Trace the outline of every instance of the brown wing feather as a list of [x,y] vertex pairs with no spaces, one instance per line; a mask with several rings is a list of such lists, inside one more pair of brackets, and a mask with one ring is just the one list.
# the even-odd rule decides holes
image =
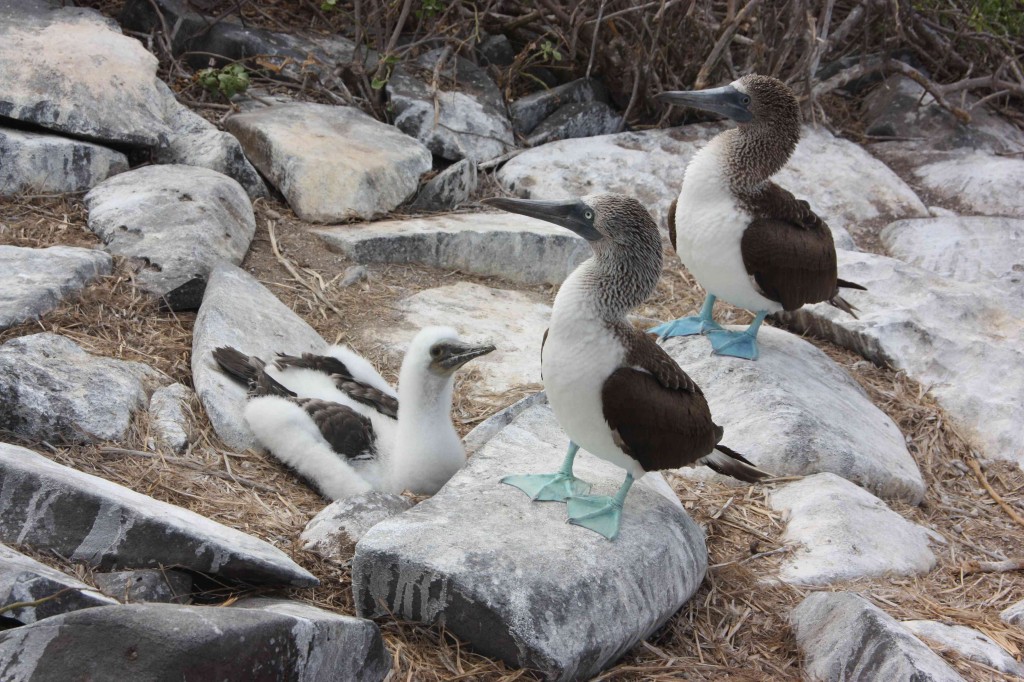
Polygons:
[[637,369],[623,367],[615,371],[605,382],[602,389],[603,414],[623,451],[635,459],[645,471],[677,468],[691,464],[712,452],[721,434],[720,430],[712,421],[710,411],[704,396],[698,391],[674,390],[665,387],[652,375]]
[[668,230],[670,238],[670,243],[674,252],[676,249],[676,214],[678,199],[678,197],[673,200],[669,208],[667,220],[668,224]]
[[344,362],[332,356],[304,353],[300,356],[278,355],[274,364],[281,370],[291,368],[308,369],[330,375],[338,388],[354,400],[373,408],[385,416],[397,418],[398,399],[372,386],[354,378]]
[[315,399],[301,399],[294,401],[309,414],[324,438],[335,452],[348,459],[352,459],[371,454],[375,438],[370,420],[347,406],[334,402]]
[[639,368],[654,376],[660,385],[668,389],[702,393],[699,387],[652,337],[626,324],[615,327],[615,332],[627,350],[624,364],[630,367]]
[[290,368],[308,369],[331,375],[337,374],[346,378],[352,378],[351,372],[343,362],[335,357],[310,353],[302,353],[301,356],[292,356],[284,354],[278,354],[274,363],[279,370]]

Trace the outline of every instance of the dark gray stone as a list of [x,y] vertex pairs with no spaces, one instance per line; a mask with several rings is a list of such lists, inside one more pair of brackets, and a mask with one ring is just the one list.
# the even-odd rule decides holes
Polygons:
[[504,35],[492,35],[486,37],[477,48],[477,52],[485,64],[491,64],[501,67],[510,66],[514,61],[516,56],[516,52],[508,38]]
[[430,211],[440,211],[454,209],[466,201],[477,188],[477,164],[469,158],[455,163],[428,181],[421,187],[417,196],[410,206],[413,210]]
[[0,196],[12,196],[22,193],[72,193],[88,190],[108,177],[128,169],[128,162],[124,154],[99,145],[53,135],[0,128],[0,156],[3,160],[0,170]]
[[300,537],[304,544],[304,549],[312,551],[327,559],[347,559],[353,554],[356,543],[375,525],[407,510],[412,506],[407,499],[399,495],[377,491],[366,493],[335,501],[320,512],[307,524]]
[[55,308],[66,296],[80,290],[97,277],[111,273],[112,261],[110,255],[99,250],[57,246],[40,249],[0,245],[0,330],[37,318]]
[[622,117],[603,102],[594,101],[592,102],[571,103],[562,106],[533,130],[527,141],[532,146],[556,140],[604,135],[618,132]]
[[218,172],[194,166],[178,165],[145,166],[122,174],[101,184],[86,195],[85,202],[89,210],[88,226],[103,240],[105,250],[116,255],[140,259],[145,264],[134,279],[139,287],[151,294],[160,297],[195,278],[207,276],[213,267],[223,262],[239,264],[246,253],[255,231],[255,218],[250,200],[243,188],[234,180]]
[[790,619],[799,647],[804,656],[804,674],[809,680],[827,682],[838,680],[858,681],[963,682],[963,678],[897,621],[858,594],[847,592],[818,592],[808,596],[791,612]]
[[71,560],[82,561],[101,570],[174,566],[214,576],[257,584],[265,583],[301,586],[318,585],[318,580],[270,544],[179,507],[161,502],[106,480],[65,467],[27,449],[0,443],[0,539],[53,551]]
[[68,338],[50,332],[12,338],[0,347],[0,428],[27,440],[46,440],[52,443],[86,443],[120,439],[131,425],[132,414],[146,405],[148,399],[146,384],[157,381],[157,372],[146,365],[89,354]]
[[[614,541],[565,522],[565,505],[531,502],[520,490],[498,483],[504,474],[553,471],[563,457],[568,442],[546,404],[533,404],[481,447],[463,468],[434,497],[372,528],[358,543],[352,565],[354,598],[360,614],[385,615],[427,623],[439,623],[485,655],[502,659],[513,665],[537,669],[553,680],[583,679],[597,673],[656,630],[690,598],[701,583],[708,563],[702,530],[686,515],[675,494],[658,474],[649,474],[633,487],[625,503],[620,536]],[[581,452],[575,472],[594,484],[595,492],[612,493],[622,481],[622,470]]]
[[599,102],[608,102],[608,94],[606,89],[598,80],[581,78],[559,86],[526,95],[513,102],[509,107],[515,132],[524,136],[532,133],[537,126],[562,106],[572,103]]
[[93,577],[98,587],[103,593],[124,603],[146,603],[151,602],[185,604],[189,603],[192,586],[192,579],[188,574],[170,569],[141,569],[106,573],[95,573]]
[[[27,624],[67,612],[99,606],[116,604],[114,600],[105,596],[92,587],[82,582],[16,551],[4,544],[0,544],[0,607],[3,617],[11,618]],[[34,602],[38,600],[45,600],[36,605],[27,605],[11,609],[12,604]]]
[[57,616],[36,624],[0,634],[0,678],[7,682],[55,680],[128,680],[135,682],[179,682],[183,680],[230,682],[266,682],[285,680],[296,682],[362,681],[380,682],[390,668],[390,661],[375,623],[335,614],[301,604],[262,603],[246,608],[201,607],[160,604],[138,604],[109,606]]

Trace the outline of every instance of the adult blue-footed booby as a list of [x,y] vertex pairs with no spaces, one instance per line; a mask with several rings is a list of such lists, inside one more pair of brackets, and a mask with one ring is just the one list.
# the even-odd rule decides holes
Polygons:
[[413,340],[402,362],[397,393],[366,360],[344,346],[332,346],[325,355],[305,354],[298,357],[280,355],[270,364],[229,347],[215,349],[214,358],[225,372],[248,385],[251,398],[246,406],[244,416],[259,442],[277,458],[311,482],[326,498],[339,499],[372,490],[400,493],[407,489],[418,494],[435,494],[466,461],[463,445],[450,419],[454,372],[468,361],[494,350],[494,346],[466,344],[451,328],[433,327],[421,330]]
[[[536,201],[499,198],[484,200],[488,205],[565,226],[587,240],[595,253],[565,280],[556,297],[542,348],[542,377],[552,411],[570,439],[569,450],[559,473],[505,477],[502,481],[519,488],[536,500],[567,500],[569,520],[614,540],[618,532],[623,502],[633,481],[649,471],[704,464],[717,471],[750,482],[766,475],[740,455],[719,444],[724,430],[713,422],[703,392],[651,337],[631,327],[625,316],[652,294],[662,269],[662,249],[658,230],[649,214],[637,200],[617,194],[601,194],[568,201]],[[586,495],[591,486],[572,475],[573,460],[579,447],[628,471],[625,480],[615,497]]]
[[[715,353],[754,360],[758,354],[756,334],[767,313],[796,310],[804,304],[825,301],[853,315],[853,307],[839,295],[839,287],[864,288],[837,278],[836,251],[828,225],[804,202],[769,180],[787,163],[800,138],[800,113],[795,95],[780,81],[770,77],[750,74],[724,87],[700,91],[660,93],[658,100],[719,113],[737,121],[738,127],[720,133],[695,155],[686,168],[680,193],[670,209],[668,220],[671,242],[682,262],[708,293],[698,316],[679,319],[649,330],[664,338],[696,334],[708,334]],[[726,331],[712,320],[712,310],[717,298],[757,313],[753,323],[743,332]]]

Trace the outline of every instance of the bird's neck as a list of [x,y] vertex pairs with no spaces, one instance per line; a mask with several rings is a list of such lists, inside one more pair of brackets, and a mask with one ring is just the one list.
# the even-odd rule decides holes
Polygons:
[[558,317],[573,318],[581,314],[611,322],[624,319],[629,312],[640,305],[653,293],[662,269],[662,249],[659,237],[655,233],[649,237],[639,238],[633,243],[626,245],[613,244],[598,248],[593,256],[578,267],[563,284],[555,301],[552,318],[553,324]]
[[400,373],[398,393],[399,405],[397,434],[394,451],[391,455],[389,465],[392,488],[397,492],[408,489],[418,492],[430,488],[433,480],[446,480],[465,463],[464,451],[459,437],[451,421],[451,411],[454,382],[452,376],[438,376],[427,369],[405,362]]
[[800,135],[799,120],[772,121],[760,121],[740,126],[722,133],[721,159],[725,166],[724,171],[732,190],[739,195],[757,190],[786,164],[796,147]]

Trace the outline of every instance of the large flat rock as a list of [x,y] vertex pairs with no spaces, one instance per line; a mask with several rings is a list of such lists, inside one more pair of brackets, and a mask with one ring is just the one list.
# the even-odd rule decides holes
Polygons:
[[391,666],[377,626],[368,621],[342,616],[302,604],[278,603],[274,600],[251,600],[250,608],[228,608],[158,604],[117,605],[76,612],[0,634],[0,677],[7,682],[24,682],[40,680],[131,680],[135,682],[152,682],[176,680],[216,680],[220,682],[247,682],[259,680],[288,680],[296,682],[326,682],[333,680],[380,682]]
[[807,679],[817,682],[830,682],[834,680],[903,680],[917,682],[963,682],[963,678],[897,621],[861,596],[850,592],[816,592],[807,597],[791,612],[790,619],[800,650],[804,656],[804,673]]
[[0,128],[0,156],[4,161],[0,171],[0,197],[27,193],[31,194],[74,193],[90,189],[110,176],[128,170],[128,161],[124,154],[97,144],[41,133]]
[[133,413],[146,406],[148,399],[147,384],[157,381],[157,372],[146,365],[89,354],[68,337],[45,332],[11,339],[0,347],[0,428],[27,440],[46,440],[53,443],[83,443],[120,439],[130,427]]
[[377,491],[373,491],[334,501],[308,522],[300,537],[304,548],[329,559],[342,560],[350,558],[358,541],[373,527],[384,520],[408,510],[412,505],[407,499],[399,495]]
[[783,513],[786,518],[786,527],[782,540],[796,548],[786,559],[780,569],[779,578],[785,582],[803,585],[824,585],[866,577],[925,574],[935,567],[936,558],[930,548],[931,543],[944,543],[943,539],[935,532],[906,520],[874,495],[833,474],[822,473],[785,485],[771,492],[770,501],[772,508]]
[[[357,545],[352,571],[355,600],[360,613],[436,623],[470,643],[479,653],[541,671],[552,680],[584,679],[596,674],[654,631],[684,605],[700,585],[706,569],[707,554],[702,531],[689,517],[659,474],[649,474],[634,486],[625,502],[620,537],[611,542],[591,531],[567,524],[564,504],[531,502],[521,491],[498,482],[506,474],[555,471],[562,459],[568,442],[547,404],[533,404],[486,442],[439,493],[408,511],[373,527]],[[581,451],[574,471],[594,485],[594,492],[612,494],[624,477],[623,471]]]
[[377,121],[355,108],[308,103],[296,103],[275,106],[235,115],[226,120],[227,128],[239,139],[249,159],[285,196],[289,204],[301,219],[313,222],[333,222],[355,218],[367,219],[391,210],[415,194],[420,176],[431,168],[431,156],[426,147],[393,127]]
[[246,389],[221,371],[213,359],[212,352],[219,346],[230,345],[248,354],[270,359],[277,353],[295,354],[324,351],[328,345],[313,329],[250,275],[238,267],[222,264],[212,271],[193,330],[192,369],[194,388],[220,439],[229,446],[240,450],[258,447],[254,436],[245,421],[243,411],[247,398]]
[[320,229],[315,232],[331,246],[357,262],[415,263],[477,274],[502,277],[511,281],[528,284],[544,283],[559,284],[581,263],[592,255],[585,240],[564,229],[539,220],[508,213],[455,214],[426,218],[385,221]]
[[1024,664],[1019,662],[991,638],[979,631],[965,626],[926,620],[912,620],[902,622],[913,634],[940,649],[950,650],[967,659],[981,663],[986,666],[1015,677],[1024,678]]
[[756,362],[712,355],[706,337],[677,337],[666,342],[663,347],[701,387],[708,400],[714,420],[726,430],[723,442],[774,475],[805,475],[828,471],[854,482],[884,498],[919,504],[926,490],[921,473],[907,449],[903,435],[893,421],[872,403],[862,388],[844,370],[820,350],[800,337],[776,328],[762,327],[758,336],[760,356]]
[[[664,229],[669,204],[677,197],[686,165],[695,153],[726,126],[719,124],[696,124],[673,129],[625,133],[549,143],[522,153],[504,165],[497,175],[500,182],[518,196],[540,199],[559,199],[599,192],[617,192],[634,196],[641,200]],[[865,222],[927,215],[927,209],[913,191],[892,171],[857,145],[833,136],[825,130],[804,127],[801,141],[789,162],[773,180],[809,203],[811,207],[827,221],[839,246],[850,249],[854,242],[847,231]]]
[[[115,600],[102,594],[91,586],[16,551],[4,544],[0,544],[0,608],[5,618],[11,618],[27,625],[49,617],[81,609],[116,604]],[[15,608],[10,608],[15,604],[24,604]]]
[[249,197],[238,182],[221,173],[200,167],[183,165],[161,165],[144,167],[121,174],[104,182],[86,195],[85,202],[89,210],[88,225],[103,241],[105,249],[113,254],[142,260],[145,264],[134,279],[142,289],[156,296],[161,296],[196,278],[205,279],[213,268],[221,262],[237,264],[241,262],[255,233],[255,218]]
[[0,443],[0,542],[24,544],[54,552],[71,560],[84,562],[101,570],[171,566],[238,581],[305,586],[318,584],[316,578],[289,559],[283,552],[263,541],[176,506],[159,501],[103,479],[63,466],[27,449]]
[[951,155],[947,158],[932,161],[913,168],[912,175],[920,185],[948,203],[978,215],[1024,217],[1024,204],[1020,199],[1024,191],[1024,159],[1001,156],[979,151]]
[[928,388],[961,431],[990,457],[1015,461],[1024,466],[1024,450],[1020,442],[1024,405],[1020,398],[1024,389],[1024,321],[985,285],[959,282],[938,276],[892,258],[866,253],[839,251],[838,262],[843,277],[868,287],[866,292],[849,291],[843,296],[859,309],[858,320],[826,304],[808,305],[793,313],[785,313],[782,317],[796,328],[827,338],[876,362],[907,371],[908,375]]
[[0,245],[0,330],[37,318],[55,308],[63,298],[79,290],[98,277],[111,273],[112,258],[102,251],[75,247],[55,246],[41,249]]
[[139,40],[122,35],[116,23],[94,10],[71,7],[52,9],[33,3],[14,3],[0,4],[0,115],[83,138],[157,148],[171,131],[164,121],[162,94],[158,89],[156,73],[158,60]]
[[539,383],[541,379],[540,356],[542,338],[550,317],[550,307],[521,292],[488,287],[473,283],[461,282],[456,284],[425,290],[397,302],[394,319],[382,319],[380,325],[364,332],[368,341],[380,343],[396,354],[403,353],[417,332],[425,326],[441,325],[455,328],[461,337],[471,342],[494,343],[496,351],[473,361],[467,368],[479,373],[479,379],[466,387],[473,397],[484,400],[516,388]]

